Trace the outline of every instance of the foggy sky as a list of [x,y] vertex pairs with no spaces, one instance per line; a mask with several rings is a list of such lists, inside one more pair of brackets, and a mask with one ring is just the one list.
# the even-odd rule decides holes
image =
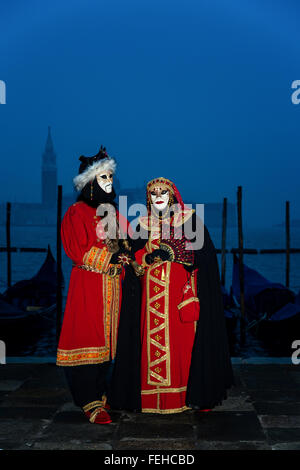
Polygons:
[[72,0],[14,1],[2,0],[0,23],[0,79],[6,82],[6,105],[0,105],[0,153],[2,166],[0,176],[0,201],[39,202],[41,195],[41,158],[50,124],[57,158],[58,180],[66,193],[72,192],[72,178],[78,173],[79,155],[94,155],[102,143],[118,163],[118,177],[123,187],[141,186],[153,177],[164,176],[174,181],[184,199],[202,203],[209,202],[236,201],[237,186],[242,184],[244,217],[250,225],[273,224],[284,220],[285,200],[291,200],[291,219],[300,218],[299,172],[299,151],[300,106],[292,103],[292,82],[300,78],[299,52],[300,38],[299,20],[300,6],[296,0],[188,0],[182,1],[150,0]]

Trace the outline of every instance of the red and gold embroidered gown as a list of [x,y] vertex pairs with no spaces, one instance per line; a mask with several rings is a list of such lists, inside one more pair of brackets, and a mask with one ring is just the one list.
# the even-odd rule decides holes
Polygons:
[[[192,299],[198,301],[196,289],[197,270],[193,271],[192,277],[184,267],[185,260],[183,252],[180,260],[159,262],[147,266],[145,258],[147,254],[152,252],[160,247],[160,230],[164,233],[164,224],[169,225],[170,219],[160,221],[162,226],[159,230],[159,221],[151,216],[139,218],[141,227],[149,231],[149,238],[144,247],[136,252],[136,259],[138,263],[144,265],[145,273],[142,279],[141,336],[141,408],[143,412],[167,414],[185,411],[189,409],[186,403],[186,393],[197,321],[182,321],[179,306],[182,302],[184,291],[190,279],[193,293]],[[171,237],[174,236],[174,230],[182,225],[183,221],[192,216],[193,211],[188,209],[183,211],[179,218],[174,217],[171,221]]]
[[[82,202],[77,202],[68,209],[63,219],[61,228],[62,242],[66,253],[73,263],[62,327],[57,352],[57,366],[72,366],[90,364],[99,364],[114,358],[116,349],[119,315],[122,295],[121,284],[123,273],[122,265],[110,264],[112,253],[108,251],[104,240],[97,237],[96,230],[97,224],[101,224],[100,218],[96,214],[96,209]],[[122,230],[126,233],[128,225],[126,219],[116,212]],[[119,268],[116,275],[111,275],[115,268]]]
[[[184,268],[186,252],[174,257],[162,256],[163,262],[147,265],[146,260],[151,263],[147,254],[159,249],[160,255],[163,244],[172,248],[177,245],[172,238],[176,229],[181,227],[184,222],[178,218],[171,221],[171,229],[169,233],[163,233],[164,219],[161,220],[161,230],[156,230],[156,222],[152,223],[148,204],[148,216],[140,218],[140,228],[136,228],[140,236],[136,238],[133,246],[137,261],[145,266],[145,273],[141,281],[142,289],[136,288],[136,307],[132,300],[134,296],[132,292],[122,310],[118,338],[118,347],[113,375],[111,404],[113,408],[158,413],[173,413],[187,409],[211,409],[227,398],[227,390],[234,384],[234,380],[228,344],[217,255],[208,230],[201,219],[184,205],[181,197],[174,183],[164,178],[158,178],[149,182],[147,186],[147,203],[151,200],[152,190],[156,184],[163,189],[168,189],[182,208],[183,220],[190,220],[192,228],[203,236],[203,244],[193,250],[193,260],[189,259],[189,267]],[[140,304],[139,299],[140,291],[142,296],[141,316],[139,316]],[[190,274],[190,289],[184,287]]]

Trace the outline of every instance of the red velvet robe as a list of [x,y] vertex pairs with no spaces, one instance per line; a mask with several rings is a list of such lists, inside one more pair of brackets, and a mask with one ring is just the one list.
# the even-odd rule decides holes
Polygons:
[[[136,261],[145,267],[146,272],[142,279],[141,333],[142,350],[141,355],[141,402],[142,412],[166,414],[180,412],[187,410],[186,401],[186,393],[197,321],[182,322],[178,306],[182,301],[184,289],[188,281],[189,275],[181,263],[167,261],[146,265],[145,256],[158,248],[160,241],[156,239],[154,233],[154,239],[150,237],[144,248],[136,252]],[[196,298],[196,281],[195,269],[192,279],[193,294]]]
[[[57,366],[71,366],[102,363],[114,358],[116,350],[117,336],[121,298],[121,281],[124,271],[114,277],[104,273],[111,267],[110,260],[112,255],[107,249],[103,240],[98,238],[96,232],[96,227],[100,220],[96,213],[96,209],[89,206],[83,202],[77,202],[68,209],[63,219],[61,228],[62,242],[66,253],[73,263],[62,327],[57,352]],[[117,212],[120,225],[125,233],[127,230],[127,221]]]

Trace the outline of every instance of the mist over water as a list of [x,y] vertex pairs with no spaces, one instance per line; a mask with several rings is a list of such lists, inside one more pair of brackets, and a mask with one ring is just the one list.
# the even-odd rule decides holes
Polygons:
[[279,223],[284,220],[284,203],[291,200],[291,219],[300,219],[300,196],[297,188],[300,169],[298,133],[300,118],[300,105],[292,103],[292,83],[300,77],[299,57],[300,33],[297,21],[300,11],[298,2],[218,0],[157,1],[115,0],[108,2],[75,0],[71,2],[29,0],[25,2],[2,2],[0,24],[1,79],[6,83],[6,104],[0,106],[0,154],[5,162],[5,171],[0,173],[0,201],[39,202],[41,193],[40,169],[48,125],[51,125],[58,170],[58,183],[62,184],[66,193],[72,191],[72,178],[78,173],[79,155],[94,155],[102,143],[118,163],[118,176],[122,187],[141,185],[157,176],[164,176],[174,181],[185,199],[199,203],[222,202],[224,196],[235,203],[237,186],[242,185],[246,221],[254,227]]
[[[102,143],[117,162],[117,177],[121,188],[145,188],[146,182],[161,175],[175,182],[184,200],[200,204],[221,203],[226,196],[229,203],[236,204],[237,187],[242,186],[244,248],[285,248],[285,203],[290,200],[291,247],[300,248],[299,135],[300,103],[291,97],[296,91],[291,85],[300,78],[299,54],[300,50],[299,3],[292,1],[187,0],[183,2],[176,0],[136,0],[84,1],[34,0],[11,2],[4,0],[1,4],[0,31],[0,153],[2,168],[0,175],[0,202],[41,202],[43,188],[41,169],[48,127],[50,125],[56,159],[57,183],[63,186],[63,195],[72,194],[72,180],[78,173],[79,155],[94,156]],[[56,258],[56,227],[12,227],[12,246],[51,248]],[[244,255],[244,262],[272,281],[285,284],[285,254]],[[28,279],[37,272],[45,257],[45,253],[12,253],[12,282]],[[290,288],[297,292],[300,288],[300,254],[291,254]],[[237,226],[227,229],[227,250],[239,247]],[[0,253],[0,293],[6,289],[6,253]],[[65,280],[65,300],[72,264],[63,252],[63,269]],[[221,228],[208,227],[216,248],[221,248]],[[226,289],[231,285],[232,254],[226,254]],[[5,227],[0,225],[0,245],[5,247]]]

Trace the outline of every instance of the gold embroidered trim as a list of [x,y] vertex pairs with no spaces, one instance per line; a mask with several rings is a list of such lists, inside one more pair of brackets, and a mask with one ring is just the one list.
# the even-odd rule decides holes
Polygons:
[[150,275],[149,278],[151,280],[155,282],[160,285],[160,286],[165,287],[166,284],[165,281],[163,281],[157,278]]
[[174,409],[170,409],[162,410],[158,408],[157,409],[153,408],[143,408],[142,411],[143,413],[147,413],[166,414],[172,414],[181,412],[192,409],[189,407],[185,406],[183,407]]
[[104,411],[103,407],[97,407],[91,414],[89,420],[92,423],[94,423],[96,418],[99,413],[99,412]]
[[148,253],[146,252],[142,257],[142,264],[141,262],[142,266],[148,266],[147,262],[146,261],[146,257]]
[[174,219],[172,224],[174,227],[178,227],[182,225],[188,220],[189,220],[195,211],[194,209],[186,209],[182,211],[176,214],[175,213]]
[[108,270],[109,265],[112,255],[112,253],[108,251],[107,247],[105,245],[103,248],[95,247],[97,246],[92,246],[90,250],[84,254],[83,259],[83,265],[87,266],[94,269],[99,272],[104,273]]
[[163,177],[159,177],[152,180],[147,183],[147,192],[151,192],[152,188],[158,186],[162,188],[167,189],[173,193],[174,195],[174,191],[173,184],[169,179]]
[[161,389],[163,388],[158,388],[150,390],[142,390],[141,393],[143,395],[148,395],[160,393],[179,393],[183,392],[187,390],[187,386],[183,386],[185,387],[175,388],[167,388]]
[[57,349],[57,359],[56,364],[59,366],[72,366],[88,364],[95,364],[104,362],[109,360],[109,349],[106,345],[102,347],[94,347],[74,349],[70,350]]
[[111,350],[111,356],[113,360],[116,352],[117,340],[118,319],[119,313],[119,302],[120,298],[119,294],[120,288],[120,280],[119,276],[113,277],[105,276],[103,280],[103,288],[104,310],[104,318],[105,336],[106,346],[108,350]]
[[91,402],[86,405],[82,407],[84,412],[89,411],[93,408],[95,407],[102,406],[103,406],[103,402],[99,400]]
[[198,297],[192,297],[180,303],[177,307],[179,310],[185,306],[192,302],[198,302],[199,304],[199,300]]
[[197,296],[196,282],[195,278],[196,270],[194,270],[193,272],[192,270],[191,279],[191,283],[192,289],[194,296]]
[[99,270],[86,265],[79,265],[73,264],[73,267],[75,267],[86,270],[86,271],[95,272],[95,273],[108,275],[112,277],[115,277],[116,275],[120,275],[122,271],[122,265],[120,264],[109,264],[106,272],[103,271],[105,270]]
[[119,277],[112,279],[113,293],[113,301],[111,313],[111,351],[112,359],[114,359],[116,354],[117,344],[118,322],[120,307],[120,281]]

